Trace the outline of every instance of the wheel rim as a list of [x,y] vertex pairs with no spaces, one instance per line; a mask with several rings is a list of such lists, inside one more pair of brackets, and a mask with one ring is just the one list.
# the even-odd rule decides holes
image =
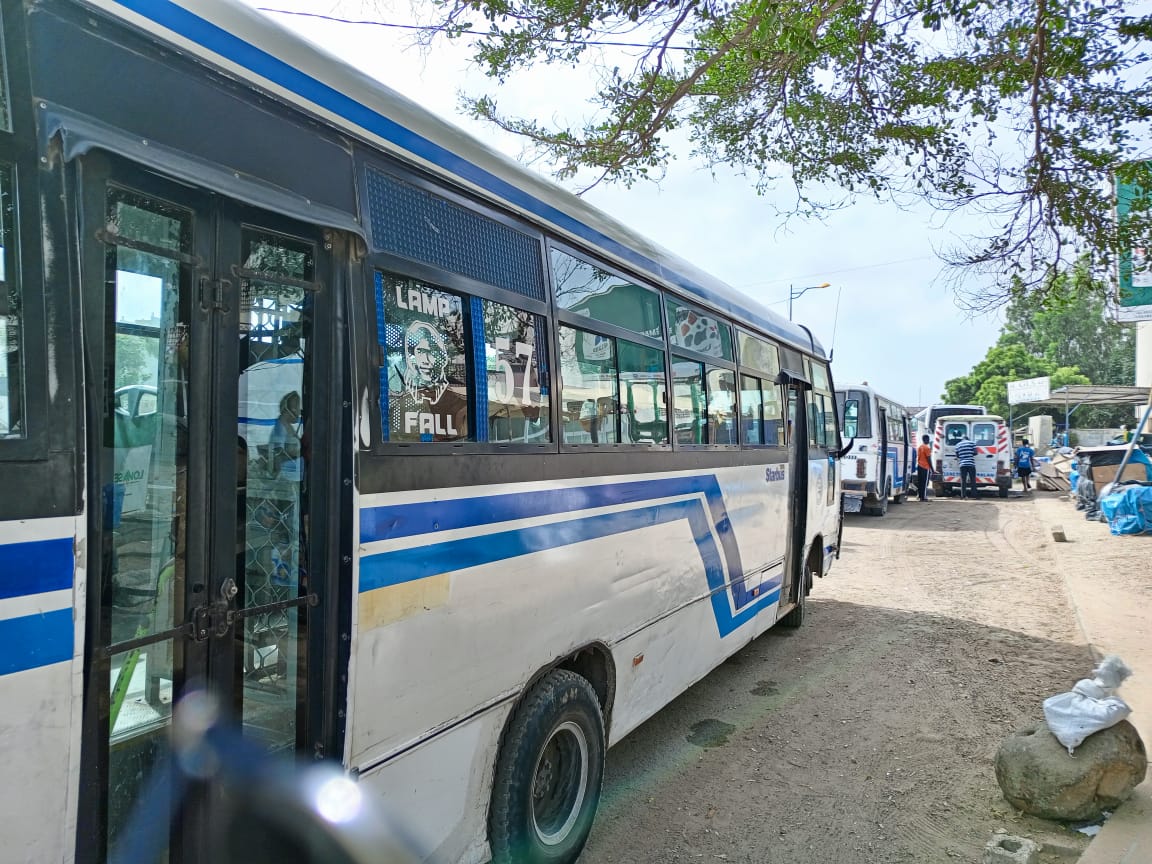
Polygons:
[[532,784],[532,816],[534,831],[542,844],[552,846],[562,843],[571,833],[577,821],[587,792],[589,745],[584,731],[577,723],[566,721],[553,730],[537,761]]

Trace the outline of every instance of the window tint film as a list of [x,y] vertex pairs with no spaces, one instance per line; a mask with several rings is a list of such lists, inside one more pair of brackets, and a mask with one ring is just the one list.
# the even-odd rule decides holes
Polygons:
[[703,363],[676,358],[672,364],[673,374],[673,417],[675,441],[679,444],[707,444],[705,421],[706,395]]
[[547,346],[545,320],[540,316],[490,301],[480,301],[483,309],[483,338],[485,362],[488,442],[541,443],[550,441],[549,389],[546,358]]
[[708,383],[708,416],[709,426],[708,443],[719,444],[738,444],[736,418],[736,394],[735,373],[729,370],[710,368],[707,373]]
[[661,333],[660,298],[656,291],[633,283],[615,274],[559,250],[552,249],[551,256],[557,303],[559,307],[596,320],[607,322],[650,337],[659,338]]
[[564,419],[563,442],[571,444],[603,444],[618,443],[617,414],[618,399],[615,342],[612,338],[560,325],[559,330],[562,415]]
[[26,432],[24,414],[24,389],[21,321],[21,294],[16,263],[14,174],[12,166],[0,162],[0,439],[25,437]]
[[827,364],[821,361],[810,361],[811,381],[814,389],[824,391],[829,390],[829,378]]
[[740,365],[760,371],[773,380],[779,371],[779,351],[775,345],[767,341],[749,334],[739,333],[740,357]]
[[377,325],[385,356],[381,385],[384,440],[398,442],[445,442],[474,440],[470,433],[468,400],[470,373],[466,328],[466,305],[459,295],[406,277],[377,273],[378,309],[384,313]]
[[740,404],[744,443],[751,445],[759,445],[764,443],[763,428],[761,412],[762,408],[760,384],[759,379],[742,375],[741,382]]
[[784,446],[786,442],[784,412],[779,385],[769,381],[761,381],[762,395],[762,410],[764,421],[765,444],[776,446]]
[[716,317],[670,299],[667,302],[669,342],[674,346],[700,353],[730,360],[734,359],[731,327]]
[[664,355],[662,351],[622,340],[617,340],[622,408],[621,417],[621,442],[628,443],[664,444],[668,442],[668,428]]

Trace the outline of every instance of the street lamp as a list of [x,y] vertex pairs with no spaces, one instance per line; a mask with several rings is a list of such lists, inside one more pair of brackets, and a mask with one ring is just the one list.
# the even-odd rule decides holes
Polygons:
[[817,285],[803,287],[799,289],[794,289],[790,284],[789,293],[789,320],[792,321],[793,301],[810,290],[821,289],[830,287],[830,283],[825,282],[821,284]]

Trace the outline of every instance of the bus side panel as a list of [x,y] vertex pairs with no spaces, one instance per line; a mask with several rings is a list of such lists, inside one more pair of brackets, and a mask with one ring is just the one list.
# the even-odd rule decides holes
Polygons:
[[[581,519],[506,525],[495,532],[485,525],[483,533],[443,532],[435,544],[402,547],[373,557],[388,558],[396,579],[417,568],[443,571],[363,592],[360,598],[351,765],[362,765],[502,695],[517,694],[533,673],[593,640],[611,644],[643,624],[708,595],[705,569],[688,520],[678,519],[590,539],[582,532],[612,525],[617,519],[644,520],[647,514],[616,510],[600,510]],[[464,563],[470,555],[503,556],[479,565],[451,569],[450,558]],[[362,561],[361,589],[373,569]],[[652,674],[676,674],[651,664]],[[541,551],[528,551],[540,543],[557,545]],[[714,646],[709,659],[718,663],[719,650]],[[713,620],[711,638],[717,643],[716,624]],[[411,558],[419,559],[415,569],[408,566]]]
[[[756,465],[702,474],[678,473],[368,495],[361,498],[359,588],[350,693],[349,766],[375,778],[401,820],[417,826],[424,845],[444,850],[435,860],[473,860],[472,840],[483,835],[492,767],[507,713],[533,675],[584,645],[601,642],[612,651],[617,674],[609,741],[615,742],[775,621],[782,577],[787,480],[785,466]],[[434,777],[437,793],[427,800],[415,778]]]
[[496,708],[462,724],[362,775],[360,784],[383,801],[383,810],[411,840],[412,846],[424,859],[457,864],[478,864],[489,859],[490,852],[487,840],[488,790],[491,786],[496,754],[502,731],[513,708],[513,702],[509,700]]
[[80,694],[82,686],[83,620],[83,610],[83,586],[79,584],[75,560],[77,521],[71,517],[0,522],[0,740],[6,743],[0,795],[0,832],[4,845],[0,858],[13,861],[59,862],[73,857],[79,740]]

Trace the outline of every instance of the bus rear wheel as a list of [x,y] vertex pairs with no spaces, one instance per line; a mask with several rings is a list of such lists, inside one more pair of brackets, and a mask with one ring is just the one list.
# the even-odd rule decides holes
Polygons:
[[567,670],[552,670],[533,688],[518,708],[504,738],[496,767],[489,818],[489,832],[494,864],[571,864],[578,859],[590,832],[600,796],[605,754],[605,734],[603,717],[595,691],[586,678]]

